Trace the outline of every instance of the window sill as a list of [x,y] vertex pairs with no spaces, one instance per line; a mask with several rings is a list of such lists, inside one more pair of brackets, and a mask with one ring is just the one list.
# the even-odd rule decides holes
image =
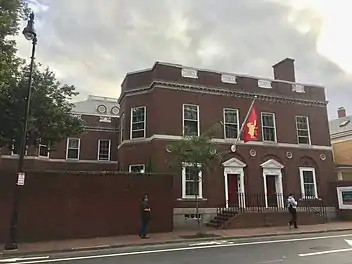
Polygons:
[[[181,198],[177,198],[177,201],[196,201],[196,198],[194,197],[185,197]],[[198,201],[207,201],[207,198],[202,198],[200,197],[199,196]]]

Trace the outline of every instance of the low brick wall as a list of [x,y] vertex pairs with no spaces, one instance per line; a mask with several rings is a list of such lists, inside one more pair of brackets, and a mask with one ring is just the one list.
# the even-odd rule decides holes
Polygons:
[[[227,222],[224,226],[225,229],[253,228],[267,227],[276,226],[287,226],[290,219],[290,216],[288,212],[243,212],[236,215]],[[308,225],[321,224],[325,223],[324,218],[319,216],[312,212],[298,212],[297,221],[298,225]]]
[[[41,241],[65,239],[111,236],[127,234],[137,234],[139,229],[140,213],[139,208],[140,200],[144,193],[148,193],[150,197],[150,203],[152,210],[152,220],[150,228],[150,232],[168,232],[173,230],[173,179],[171,175],[148,174],[143,175],[137,174],[70,172],[37,172],[33,171],[27,173],[25,185],[22,189],[22,196],[19,210],[18,237],[20,241]],[[12,197],[16,179],[15,173],[0,171],[0,243],[4,243],[8,236],[8,232],[12,205]]]

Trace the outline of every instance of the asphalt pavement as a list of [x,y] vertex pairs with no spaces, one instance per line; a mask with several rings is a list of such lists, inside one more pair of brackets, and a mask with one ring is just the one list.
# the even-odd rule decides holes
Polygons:
[[137,264],[212,264],[216,263],[227,264],[239,263],[244,264],[274,264],[278,263],[285,264],[352,264],[352,233],[348,232],[340,232],[338,233],[328,233],[309,235],[302,235],[274,237],[269,237],[258,239],[224,240],[220,241],[207,241],[191,243],[183,243],[172,245],[160,245],[110,249],[108,250],[83,251],[39,256],[8,257],[4,256],[0,259],[0,263],[15,263],[30,264],[45,263],[80,264],[108,264],[112,263]]

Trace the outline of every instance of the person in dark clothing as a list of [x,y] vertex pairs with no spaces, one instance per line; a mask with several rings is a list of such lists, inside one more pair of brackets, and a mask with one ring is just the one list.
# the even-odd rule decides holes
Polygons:
[[287,200],[287,204],[289,212],[291,216],[291,220],[289,222],[289,228],[293,227],[291,226],[293,225],[296,230],[297,228],[297,201],[295,199],[293,194],[291,192]]
[[141,203],[140,207],[141,213],[141,227],[139,235],[142,239],[149,238],[147,235],[148,226],[150,221],[150,217],[151,209],[149,206],[148,202],[149,200],[148,195],[145,195],[142,200]]

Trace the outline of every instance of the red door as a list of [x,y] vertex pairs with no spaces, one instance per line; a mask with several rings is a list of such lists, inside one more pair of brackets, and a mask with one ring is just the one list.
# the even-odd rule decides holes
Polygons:
[[238,176],[235,174],[228,174],[228,205],[229,207],[233,207],[238,205]]
[[277,203],[276,186],[276,176],[272,175],[267,175],[266,181],[267,183],[267,196],[268,206],[271,207],[277,207]]

